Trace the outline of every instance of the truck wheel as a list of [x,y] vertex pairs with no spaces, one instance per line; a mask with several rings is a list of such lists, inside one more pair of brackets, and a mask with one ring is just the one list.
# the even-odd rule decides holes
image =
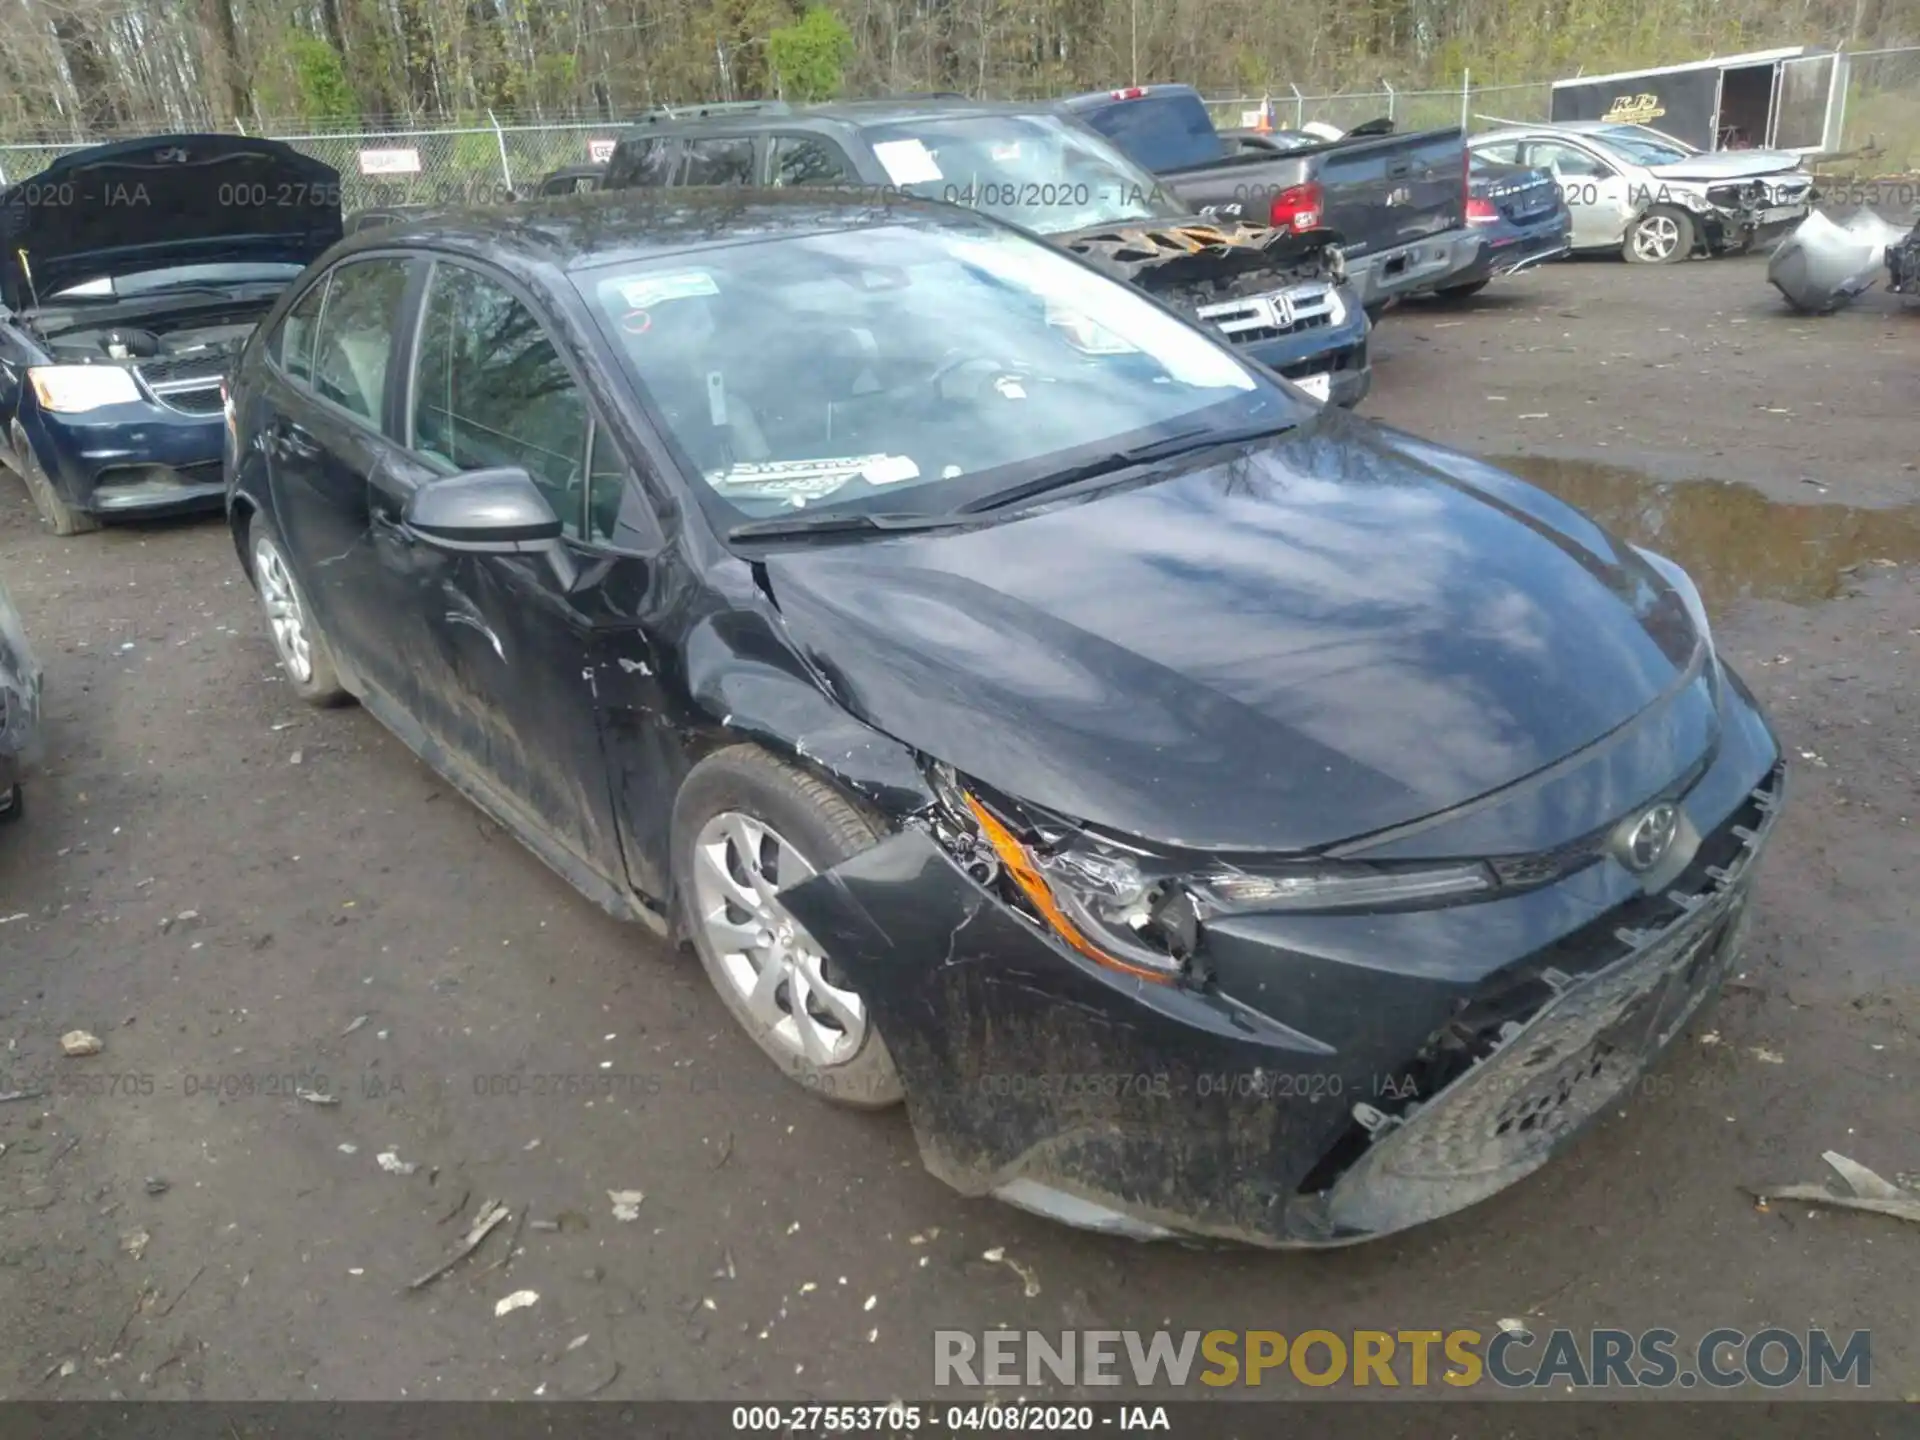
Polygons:
[[97,530],[100,522],[92,514],[72,507],[61,497],[39,463],[25,435],[16,425],[11,435],[20,473],[40,515],[57,536],[68,537]]
[[757,747],[744,744],[721,750],[698,764],[682,786],[672,818],[672,870],[681,922],[725,1007],[766,1054],[795,1082],[829,1100],[857,1108],[882,1109],[904,1098],[901,1080],[864,1000],[833,960],[785,909],[778,892],[870,848],[878,838],[877,828],[826,783]]
[[1653,264],[1673,264],[1689,259],[1694,248],[1695,238],[1693,220],[1683,211],[1672,207],[1660,206],[1649,210],[1630,226],[1623,249],[1624,258],[1630,263]]

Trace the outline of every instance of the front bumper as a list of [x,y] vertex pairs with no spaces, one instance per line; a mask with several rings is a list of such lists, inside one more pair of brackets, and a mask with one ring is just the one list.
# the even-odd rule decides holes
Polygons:
[[1411,244],[1360,257],[1346,256],[1347,277],[1364,308],[1372,309],[1388,301],[1428,292],[1453,282],[1451,277],[1474,263],[1482,237],[1463,227]]
[[98,515],[161,515],[220,510],[224,504],[222,468],[225,431],[223,415],[184,414],[154,402],[138,401],[74,415],[37,412],[28,425],[28,437],[39,464],[60,496],[75,509]]
[[1213,923],[1205,934],[1215,978],[1205,989],[1153,985],[1101,967],[1065,948],[965,875],[930,835],[914,827],[782,896],[865,997],[906,1084],[910,1113],[927,1168],[966,1194],[992,1195],[1072,1224],[1145,1238],[1190,1236],[1284,1248],[1341,1245],[1392,1233],[1474,1204],[1537,1169],[1629,1087],[1713,992],[1740,952],[1755,862],[1778,814],[1783,776],[1778,745],[1755,710],[1727,728],[1714,762],[1677,803],[1703,840],[1686,873],[1654,897],[1610,858],[1543,886],[1481,903],[1399,914],[1244,916]]

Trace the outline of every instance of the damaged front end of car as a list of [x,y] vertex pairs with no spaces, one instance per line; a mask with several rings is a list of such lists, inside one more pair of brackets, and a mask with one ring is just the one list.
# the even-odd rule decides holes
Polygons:
[[1368,322],[1345,280],[1344,260],[1315,215],[1300,217],[1305,230],[1213,221],[1105,226],[1054,238],[1066,249],[1106,273],[1134,285],[1223,336],[1247,356],[1306,387],[1320,399],[1351,406],[1363,398],[1372,383],[1367,354]]
[[1016,801],[929,761],[932,804],[877,847],[783,893],[788,907],[858,986],[899,1067],[925,1165],[964,1194],[988,1195],[1075,1226],[1144,1239],[1181,1237],[1285,1248],[1343,1245],[1393,1233],[1475,1204],[1533,1172],[1623,1093],[1716,988],[1742,945],[1753,869],[1779,811],[1785,777],[1778,753],[1760,784],[1739,792],[1742,760],[1711,766],[1687,794],[1703,825],[1681,818],[1672,864],[1640,877],[1600,864],[1622,840],[1619,825],[1555,854],[1469,862],[1241,861],[1166,853]]
[[1890,277],[1889,288],[1892,292],[1907,296],[1920,296],[1920,223],[1916,223],[1912,232],[1896,243],[1889,245],[1886,252],[1885,261]]
[[1795,310],[1809,314],[1829,314],[1854,300],[1891,272],[1893,290],[1915,283],[1911,271],[1894,268],[1902,263],[1898,251],[1906,236],[1902,228],[1863,208],[1842,224],[1816,211],[1779,245],[1770,259],[1767,278]]

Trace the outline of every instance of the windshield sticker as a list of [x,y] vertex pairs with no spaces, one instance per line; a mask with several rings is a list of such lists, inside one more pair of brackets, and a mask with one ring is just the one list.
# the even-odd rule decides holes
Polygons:
[[706,379],[710,424],[717,429],[724,429],[728,423],[725,386],[722,373],[717,370],[708,372]]
[[936,182],[944,178],[933,156],[921,140],[915,139],[881,142],[874,145],[874,152],[892,182],[901,185]]
[[997,378],[994,383],[997,391],[1004,398],[1012,400],[1023,400],[1027,398],[1027,392],[1017,376],[1004,375]]
[[908,456],[882,456],[861,466],[858,474],[869,483],[875,485],[890,484],[920,478],[919,466]]
[[617,289],[630,310],[646,310],[663,301],[688,298],[718,296],[718,288],[711,276],[704,272],[691,271],[642,277],[620,282]]
[[1063,333],[1069,344],[1082,353],[1089,355],[1112,355],[1138,353],[1138,347],[1110,331],[1082,312],[1058,305],[1048,304],[1045,323]]
[[723,493],[744,493],[755,496],[789,498],[795,505],[832,493],[858,477],[878,486],[918,478],[921,471],[910,457],[880,454],[801,460],[738,463],[726,469],[706,472],[708,483]]
[[1021,142],[1015,141],[992,146],[990,151],[991,157],[994,161],[1003,163],[1016,162],[1021,158],[1022,148]]

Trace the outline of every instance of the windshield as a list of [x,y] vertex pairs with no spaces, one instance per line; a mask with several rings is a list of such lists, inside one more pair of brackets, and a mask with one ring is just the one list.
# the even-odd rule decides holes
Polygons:
[[1190,212],[1162,190],[1156,179],[1103,138],[1063,118],[1045,115],[990,114],[874,127],[865,134],[892,182],[914,195],[975,208],[1041,234],[1057,234],[1093,226],[1154,218],[1178,218]]
[[1636,125],[1621,125],[1604,128],[1597,135],[1610,147],[1631,159],[1645,165],[1667,164],[1682,161],[1697,153],[1680,142],[1648,127]]
[[183,285],[212,286],[288,282],[302,271],[303,266],[287,263],[223,263],[180,266],[97,279],[59,291],[54,299],[121,298],[154,292]]
[[1313,408],[1238,360],[1227,348],[1130,289],[1027,237],[984,222],[940,227],[891,221],[859,230],[751,242],[591,272],[578,278],[690,476],[703,480],[705,501],[719,500],[726,523],[791,514],[801,508],[931,515],[1113,452],[1199,428],[1298,424]]

